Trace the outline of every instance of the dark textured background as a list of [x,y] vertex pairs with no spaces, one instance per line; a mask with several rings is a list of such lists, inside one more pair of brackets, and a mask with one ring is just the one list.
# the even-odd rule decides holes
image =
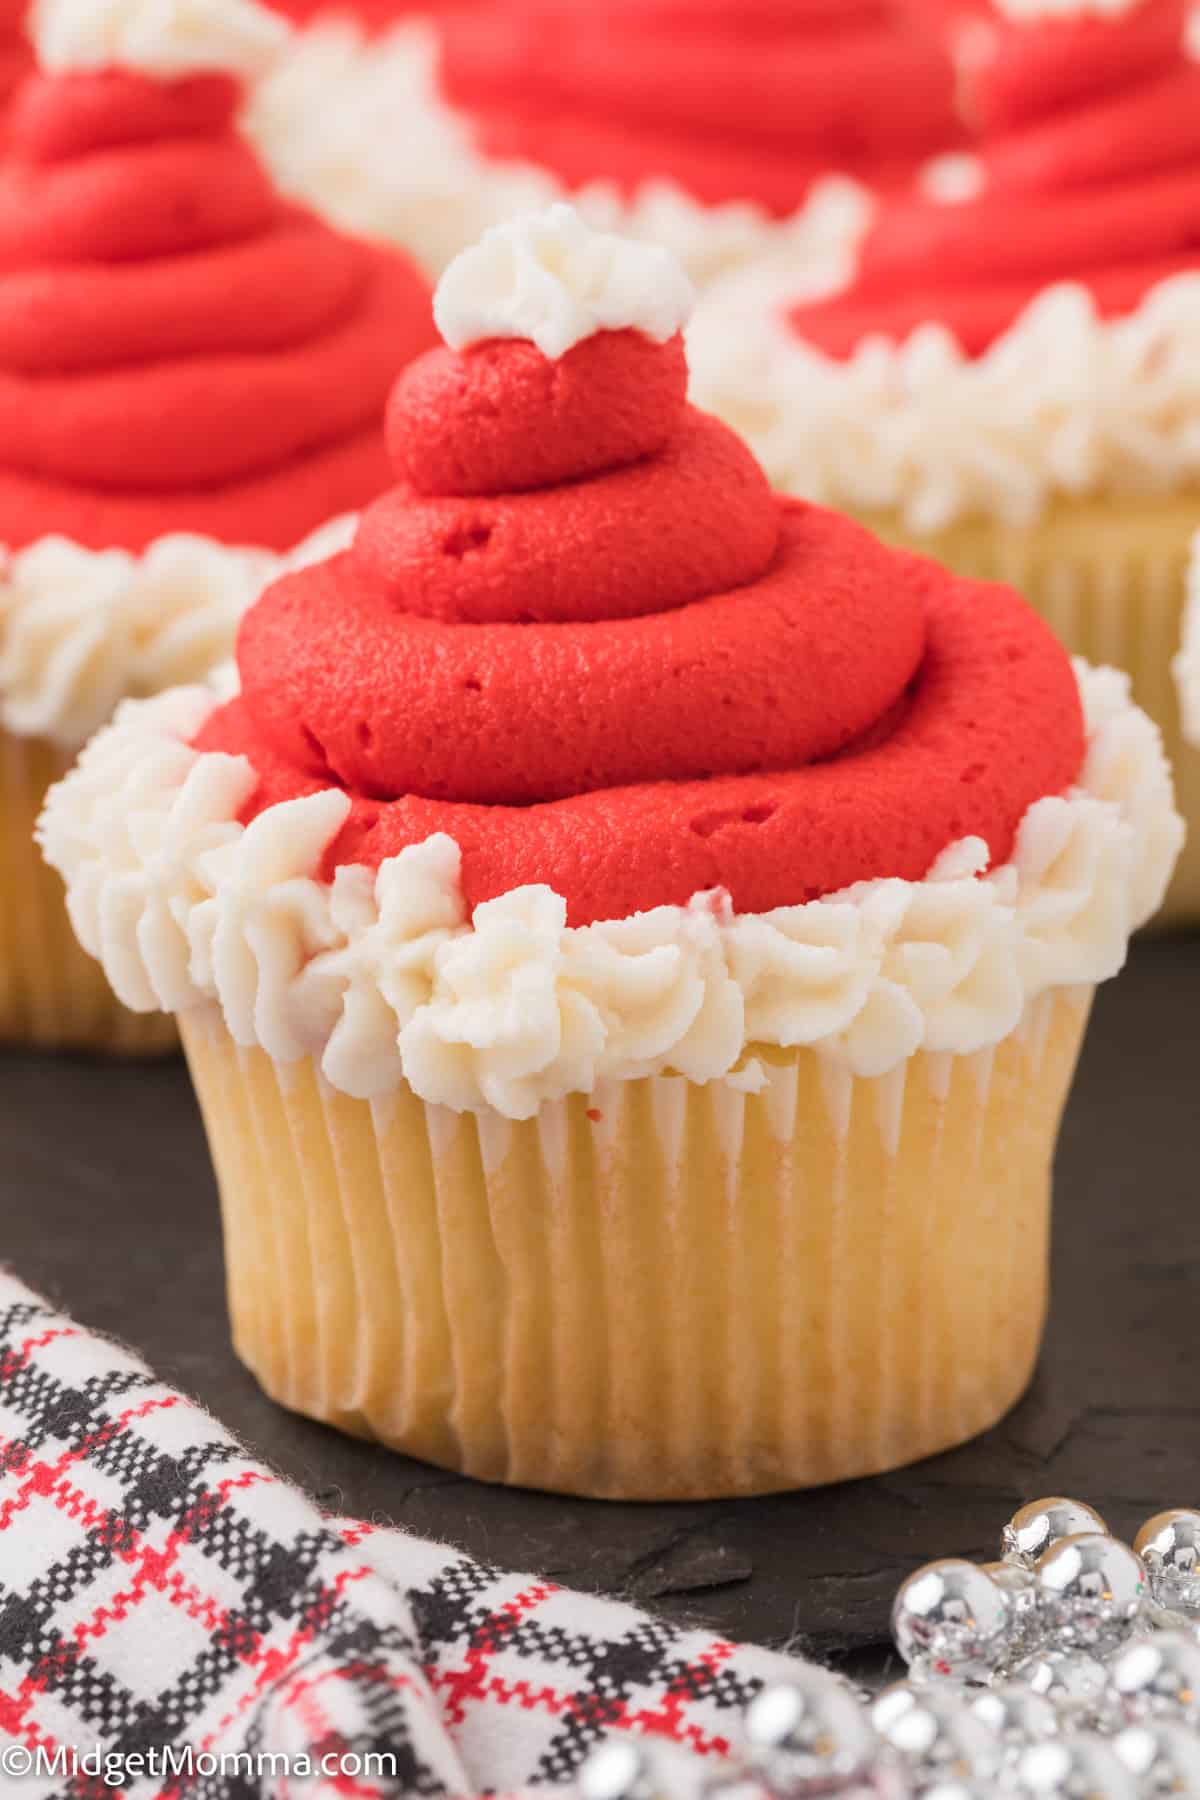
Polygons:
[[1137,946],[1128,972],[1101,994],[1062,1139],[1057,1197],[1054,1313],[1034,1389],[1005,1423],[975,1444],[895,1475],[824,1491],[733,1503],[622,1506],[487,1488],[349,1440],[275,1408],[236,1362],[227,1344],[216,1203],[203,1138],[182,1064],[121,1067],[0,1054],[0,1257],[81,1320],[127,1339],[167,1378],[196,1395],[256,1450],[336,1510],[395,1521],[508,1566],[535,1570],[585,1588],[628,1594],[733,1635],[839,1655],[883,1641],[891,1593],[906,1570],[935,1554],[991,1555],[1002,1522],[1020,1500],[1048,1492],[1078,1493],[1100,1507],[1114,1528],[1131,1532],[1148,1513],[1200,1497],[1200,938],[1151,941]]

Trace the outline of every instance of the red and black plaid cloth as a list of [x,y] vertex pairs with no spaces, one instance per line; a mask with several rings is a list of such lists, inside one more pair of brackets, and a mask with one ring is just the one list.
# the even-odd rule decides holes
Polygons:
[[[686,1789],[736,1747],[742,1709],[763,1680],[795,1667],[785,1658],[670,1625],[624,1604],[578,1595],[534,1577],[509,1574],[399,1532],[330,1518],[256,1461],[199,1407],[163,1384],[131,1353],[81,1329],[0,1270],[0,1794],[7,1800],[105,1800],[117,1783],[52,1760],[61,1751],[104,1752],[130,1800],[308,1800],[393,1800],[393,1796],[475,1795],[570,1783],[593,1748],[612,1731],[644,1734],[675,1757]],[[39,1767],[17,1769],[25,1750],[42,1753]]]

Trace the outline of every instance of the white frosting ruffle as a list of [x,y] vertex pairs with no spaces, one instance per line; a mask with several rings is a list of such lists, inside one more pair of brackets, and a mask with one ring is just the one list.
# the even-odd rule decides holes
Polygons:
[[985,355],[969,358],[946,328],[930,323],[899,345],[880,337],[867,338],[848,361],[833,360],[795,336],[784,315],[797,290],[788,271],[774,266],[731,279],[702,300],[688,335],[694,400],[724,418],[749,440],[777,488],[815,501],[858,510],[897,511],[911,530],[931,534],[968,515],[985,514],[1019,525],[1034,521],[1053,497],[1172,491],[1200,479],[1200,274],[1184,273],[1159,283],[1130,317],[1104,321],[1083,287],[1064,283],[1046,289]]
[[291,569],[325,558],[348,546],[355,520],[348,516],[322,527],[287,557],[262,549],[232,548],[200,535],[164,535],[139,555],[116,549],[95,552],[53,535],[15,553],[0,549],[0,726],[18,736],[43,738],[75,750],[110,717],[122,698],[151,695],[183,683],[207,679],[231,655],[240,618],[269,582]]
[[804,207],[780,221],[749,201],[705,206],[669,180],[650,180],[627,202],[612,184],[598,181],[570,194],[549,172],[529,164],[485,158],[474,148],[468,127],[440,100],[435,75],[436,43],[428,24],[408,20],[379,38],[369,38],[350,20],[332,17],[294,34],[289,47],[251,96],[245,124],[281,185],[350,231],[404,247],[436,275],[494,224],[569,199],[589,225],[669,249],[698,286],[775,251],[784,251],[804,288],[823,289],[844,278],[851,249],[865,228],[872,207],[865,189],[846,177],[831,176],[816,185]]
[[169,80],[200,71],[220,71],[250,79],[263,74],[288,42],[289,28],[280,16],[253,0],[34,0],[30,16],[30,32],[40,66],[54,73],[119,66]]
[[1188,742],[1200,749],[1200,533],[1194,540],[1183,619],[1182,646],[1174,666],[1179,689],[1183,732]]
[[882,1076],[920,1049],[969,1055],[1007,1037],[1038,993],[1112,977],[1122,966],[1130,933],[1159,906],[1183,837],[1158,729],[1133,705],[1125,675],[1076,664],[1089,729],[1086,761],[1075,790],[1034,804],[1022,823],[1010,862],[986,875],[987,845],[972,838],[948,848],[924,881],[871,880],[830,898],[758,915],[736,915],[720,892],[611,922],[569,929],[564,901],[547,886],[526,886],[480,906],[469,920],[460,890],[458,846],[440,834],[385,861],[378,870],[347,865],[327,884],[315,875],[351,804],[339,789],[269,807],[246,828],[236,822],[256,783],[249,760],[187,747],[214,704],[211,692],[188,688],[124,707],[50,795],[38,833],[48,861],[65,876],[73,927],[125,1003],[138,1011],[219,1004],[233,1038],[286,1063],[311,1054],[335,1089],[372,1099],[406,1081],[427,1102],[529,1118],[543,1102],[613,1079],[673,1070],[699,1083],[728,1075],[754,1046],[817,1046],[858,1075]]
[[495,338],[529,340],[548,358],[556,361],[582,341],[600,332],[633,328],[661,345],[681,331],[692,315],[696,295],[685,273],[669,251],[589,227],[570,204],[559,202],[539,213],[527,214],[487,230],[477,244],[462,252],[445,271],[434,295],[434,317],[444,341],[455,351]]

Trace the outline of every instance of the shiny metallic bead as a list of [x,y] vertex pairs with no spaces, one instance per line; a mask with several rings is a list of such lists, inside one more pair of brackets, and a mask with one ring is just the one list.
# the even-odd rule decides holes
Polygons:
[[1131,1641],[1109,1665],[1110,1683],[1132,1721],[1162,1718],[1200,1728],[1200,1643],[1187,1633],[1178,1631],[1160,1631]]
[[969,1708],[992,1732],[1010,1757],[1032,1743],[1057,1736],[1059,1729],[1059,1716],[1052,1703],[1027,1684],[1009,1681],[979,1691],[970,1697]]
[[1011,1519],[1003,1532],[1002,1548],[1004,1559],[1023,1563],[1032,1568],[1060,1539],[1085,1533],[1107,1533],[1107,1526],[1099,1514],[1085,1503],[1066,1498],[1054,1497],[1031,1502],[1021,1508]]
[[925,1659],[935,1675],[982,1680],[987,1679],[1004,1655],[1010,1607],[1002,1590],[977,1566],[961,1559],[947,1559],[926,1565],[908,1578],[899,1589],[892,1610],[892,1631],[898,1650],[908,1664]]
[[1091,1722],[1103,1713],[1108,1695],[1107,1671],[1099,1661],[1082,1651],[1044,1650],[1013,1668],[1011,1680],[1030,1689],[1051,1704],[1059,1714],[1077,1723]]
[[942,1692],[938,1687],[915,1689],[900,1682],[877,1697],[870,1716],[877,1732],[923,1787],[933,1782],[991,1778],[997,1774],[1004,1758],[1001,1743],[958,1694]]
[[578,1791],[582,1800],[664,1800],[666,1789],[653,1758],[645,1746],[628,1739],[614,1739],[601,1745],[583,1765],[578,1778]]
[[1029,1747],[1018,1759],[1012,1772],[1012,1792],[1026,1800],[1139,1800],[1136,1782],[1124,1764],[1102,1739],[1084,1733]]
[[1200,1617],[1200,1512],[1188,1509],[1174,1509],[1158,1514],[1147,1522],[1138,1533],[1134,1547],[1142,1557],[1148,1572],[1155,1601],[1167,1610]]
[[1043,1632],[1035,1573],[1022,1563],[1001,1561],[982,1565],[982,1570],[1003,1593],[1007,1604],[1005,1662],[1010,1665],[1033,1653],[1042,1642]]
[[1195,1732],[1181,1725],[1160,1720],[1127,1728],[1113,1740],[1113,1751],[1136,1779],[1141,1796],[1173,1795],[1200,1796],[1200,1741]]
[[847,1685],[826,1671],[798,1669],[793,1679],[765,1687],[752,1702],[746,1714],[746,1752],[749,1763],[770,1792],[787,1800],[791,1797],[837,1792],[870,1775],[880,1747],[865,1709]]
[[1147,1572],[1139,1556],[1128,1546],[1105,1534],[1087,1533],[1064,1538],[1047,1551],[1037,1566],[1038,1599],[1044,1625],[1059,1646],[1080,1648],[1101,1655],[1110,1654],[1133,1633],[1148,1596]]

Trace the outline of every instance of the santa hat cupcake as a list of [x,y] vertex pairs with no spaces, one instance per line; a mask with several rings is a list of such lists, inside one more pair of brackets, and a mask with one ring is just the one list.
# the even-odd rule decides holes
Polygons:
[[744,444],[686,401],[687,282],[661,253],[590,232],[563,210],[494,233],[443,278],[436,311],[446,342],[400,378],[388,418],[397,485],[365,512],[350,550],[276,583],[245,616],[238,642],[241,695],[225,704],[195,687],[125,707],[50,797],[40,832],[82,940],[129,1006],[178,1013],[221,1182],[236,1346],[272,1394],[301,1411],[487,1479],[628,1498],[742,1493],[841,1479],[931,1453],[992,1424],[1025,1386],[1042,1330],[1052,1149],[1094,985],[1122,967],[1131,930],[1159,904],[1180,836],[1158,735],[1115,674],[1072,662],[1017,594],[960,580],[830,512],[776,497]]
[[278,194],[236,125],[243,81],[261,69],[287,34],[282,20],[245,0],[40,0],[32,15],[39,66],[14,99],[0,185],[0,538],[0,825],[5,853],[0,905],[0,1038],[44,1043],[141,1045],[146,1024],[117,1014],[89,964],[73,954],[57,889],[32,851],[31,829],[47,785],[122,697],[200,677],[229,651],[238,612],[312,533],[374,497],[391,479],[382,426],[386,396],[397,371],[433,338],[429,288],[406,257],[345,237]]
[[[1200,758],[1184,746],[1172,680],[1188,551],[1200,508],[1200,67],[1185,47],[1186,1],[995,0],[988,57],[972,71],[967,98],[980,133],[977,154],[933,163],[918,186],[883,209],[863,243],[854,280],[819,303],[799,298],[788,270],[766,268],[710,298],[691,339],[698,394],[748,436],[780,489],[847,507],[890,538],[929,551],[964,573],[1017,584],[1076,652],[1129,669],[1138,698],[1163,727],[1185,813],[1200,826]],[[1200,830],[1193,831],[1168,908],[1174,917],[1200,918]]]

